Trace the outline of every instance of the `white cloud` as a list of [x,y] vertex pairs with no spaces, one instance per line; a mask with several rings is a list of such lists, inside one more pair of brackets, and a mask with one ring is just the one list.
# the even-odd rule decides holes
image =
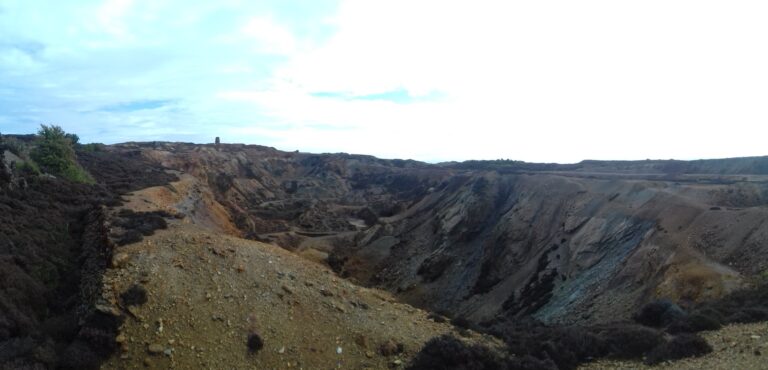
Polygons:
[[[435,159],[510,158],[538,161],[577,161],[584,158],[688,158],[767,154],[761,142],[745,132],[766,133],[768,90],[768,49],[761,47],[768,39],[768,5],[757,1],[742,1],[727,4],[711,1],[648,1],[637,3],[606,1],[560,1],[538,2],[485,1],[377,1],[343,0],[334,22],[338,32],[326,43],[313,50],[299,53],[276,73],[272,88],[249,95],[249,100],[266,110],[272,118],[296,125],[304,123],[302,135],[286,134],[283,142],[290,145]],[[438,91],[446,96],[442,101],[402,104],[337,100],[311,96],[312,92],[339,92],[355,95],[375,94],[402,88],[416,96]],[[317,122],[356,127],[355,137],[311,128]]]
[[242,30],[243,33],[257,42],[257,50],[264,53],[271,54],[289,55],[295,52],[297,47],[295,38],[291,32],[284,27],[269,18],[261,17],[257,17],[249,20]]
[[134,39],[125,22],[125,18],[131,10],[134,4],[134,0],[105,0],[96,10],[96,19],[101,30],[119,39]]

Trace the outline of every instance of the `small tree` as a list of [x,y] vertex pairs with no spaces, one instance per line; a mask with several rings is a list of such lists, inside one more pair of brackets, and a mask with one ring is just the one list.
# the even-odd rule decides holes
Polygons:
[[32,152],[32,158],[48,172],[55,174],[60,174],[66,171],[74,159],[75,155],[71,141],[61,127],[42,125],[38,132],[39,140],[36,147]]
[[36,147],[32,150],[31,155],[32,159],[40,165],[44,171],[73,181],[90,183],[94,180],[77,163],[74,148],[75,143],[78,139],[76,135],[72,134],[67,134],[61,127],[53,125],[49,126],[45,125],[41,125],[41,129],[37,132],[39,137],[36,143]]

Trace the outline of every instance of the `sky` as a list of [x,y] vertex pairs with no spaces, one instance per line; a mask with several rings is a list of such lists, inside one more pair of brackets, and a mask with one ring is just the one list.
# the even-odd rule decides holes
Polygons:
[[584,159],[691,159],[768,155],[768,1],[653,0],[543,0],[539,1],[445,0],[228,0],[206,1],[184,0],[0,0],[0,133],[32,133],[42,124],[56,124],[80,136],[82,142],[177,141],[211,143],[217,135],[224,142],[258,144],[291,151],[370,154],[385,158],[408,158],[432,162],[475,159],[510,159],[538,162],[574,163]]

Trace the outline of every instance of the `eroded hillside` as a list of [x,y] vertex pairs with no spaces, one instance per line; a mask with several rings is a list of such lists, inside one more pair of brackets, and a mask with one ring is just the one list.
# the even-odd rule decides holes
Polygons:
[[684,304],[718,297],[741,286],[768,268],[765,221],[768,217],[768,184],[760,169],[764,159],[742,159],[726,165],[720,162],[689,167],[674,163],[618,162],[592,162],[564,167],[531,168],[502,162],[492,168],[451,164],[442,165],[341,154],[320,155],[286,152],[259,146],[155,143],[151,144],[125,144],[107,148],[112,153],[137,155],[184,174],[184,189],[156,189],[167,197],[186,197],[174,210],[190,215],[192,222],[251,239],[271,243],[328,265],[341,274],[364,285],[385,288],[407,302],[478,323],[502,317],[533,316],[547,322],[598,322],[628,316],[638,305],[658,297],[667,297]]

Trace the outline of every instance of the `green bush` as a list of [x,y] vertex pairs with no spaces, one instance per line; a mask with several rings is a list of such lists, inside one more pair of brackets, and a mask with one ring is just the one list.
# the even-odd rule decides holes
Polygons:
[[40,169],[36,163],[32,161],[25,161],[20,164],[17,168],[22,174],[27,175],[37,175],[41,174],[41,170]]
[[75,182],[88,183],[94,183],[93,179],[76,161],[76,155],[74,149],[75,142],[79,140],[76,135],[68,134],[59,126],[53,126],[41,125],[41,129],[38,132],[38,138],[35,146],[31,153],[31,157],[45,171],[54,175],[68,179]]

